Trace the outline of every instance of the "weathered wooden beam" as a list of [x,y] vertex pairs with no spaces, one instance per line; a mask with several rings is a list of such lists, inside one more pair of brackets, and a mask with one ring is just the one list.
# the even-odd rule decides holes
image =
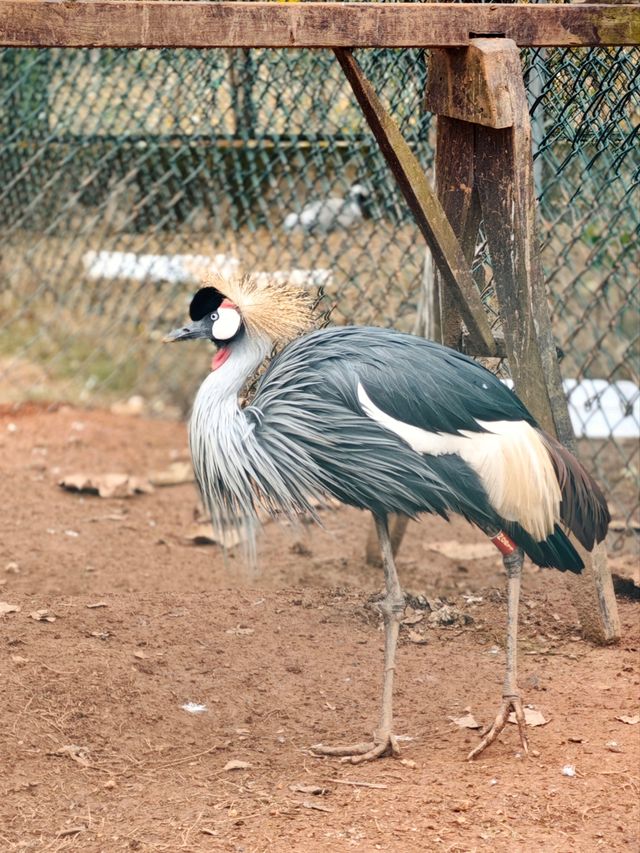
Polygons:
[[429,246],[436,264],[467,327],[472,344],[489,352],[496,352],[495,342],[476,286],[473,280],[462,248],[420,164],[393,120],[382,104],[351,52],[338,48],[335,53],[398,184]]
[[561,4],[521,5],[500,4],[326,3],[278,4],[271,2],[181,2],[177,0],[140,0],[124,2],[109,0],[0,0],[0,46],[21,47],[272,47],[276,48],[361,47],[465,47],[472,37],[490,35],[510,38],[520,46],[630,45],[640,43],[640,11],[636,5]]

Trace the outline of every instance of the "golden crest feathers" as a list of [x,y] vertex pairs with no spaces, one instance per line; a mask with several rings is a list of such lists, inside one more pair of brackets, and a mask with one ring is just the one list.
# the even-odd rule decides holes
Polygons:
[[228,278],[209,274],[203,284],[207,286],[212,286],[238,306],[249,335],[267,336],[274,342],[290,340],[314,327],[312,301],[307,291],[286,281],[261,273],[240,275]]

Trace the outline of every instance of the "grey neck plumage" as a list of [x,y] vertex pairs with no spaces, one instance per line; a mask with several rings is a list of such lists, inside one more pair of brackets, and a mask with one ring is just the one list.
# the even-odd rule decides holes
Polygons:
[[269,339],[246,335],[233,344],[229,357],[218,369],[210,373],[200,387],[195,400],[189,426],[189,441],[194,471],[205,505],[210,511],[215,535],[224,546],[239,537],[248,544],[250,561],[254,560],[255,532],[258,520],[254,505],[249,466],[259,453],[251,425],[239,405],[238,395],[247,379],[261,364],[272,348]]
[[257,393],[254,404],[245,410],[239,407],[238,395],[247,379],[259,366],[268,354],[272,345],[270,339],[245,336],[234,344],[228,359],[205,379],[197,394],[189,427],[189,440],[194,469],[205,506],[209,509],[216,538],[225,548],[242,541],[249,567],[256,565],[256,535],[262,515],[284,516],[294,520],[302,513],[316,518],[316,508],[325,491],[323,474],[309,457],[301,467],[297,445],[287,435],[287,427],[301,428],[298,417],[292,419],[291,413],[271,406],[269,416],[260,406],[265,403],[264,395]]

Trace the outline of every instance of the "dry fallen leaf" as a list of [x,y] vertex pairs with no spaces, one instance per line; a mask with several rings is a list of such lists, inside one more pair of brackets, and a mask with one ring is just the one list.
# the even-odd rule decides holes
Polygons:
[[430,626],[441,626],[464,625],[474,622],[472,617],[452,605],[444,604],[439,607],[430,613],[427,620]]
[[127,515],[126,511],[119,514],[115,513],[111,513],[97,516],[90,517],[87,521],[94,522],[106,520],[117,521],[122,521],[126,519]]
[[406,636],[409,641],[415,644],[428,644],[428,639],[424,635],[412,629],[408,629]]
[[56,616],[49,611],[50,610],[42,609],[41,610],[33,611],[29,613],[30,618],[36,621],[41,621],[50,623],[56,621]]
[[311,809],[329,813],[334,811],[333,809],[315,802],[309,801],[305,801],[300,804],[303,808]]
[[123,498],[132,496],[138,493],[151,493],[154,489],[150,482],[146,479],[120,473],[110,473],[99,475],[88,475],[81,472],[64,477],[58,484],[63,488],[70,491],[79,491],[85,493],[97,494],[104,498]]
[[479,729],[483,727],[476,721],[472,714],[469,713],[465,715],[460,717],[448,717],[451,721],[460,727],[464,728],[475,729]]
[[424,613],[411,613],[405,617],[400,624],[408,626],[412,626],[420,622],[424,619]]
[[109,605],[105,602],[103,601],[99,601],[101,602],[92,603],[85,605],[89,609],[94,609],[106,607]]
[[[540,711],[532,708],[525,707],[524,709],[525,725],[533,727],[544,725],[549,722],[542,714]],[[515,713],[512,712],[509,716],[508,721],[510,723],[516,724],[516,718]]]
[[223,768],[224,771],[243,770],[251,768],[252,764],[248,762],[239,760],[230,760]]
[[91,632],[90,636],[97,638],[101,640],[106,640],[110,637],[110,633],[107,631],[94,631],[92,632]]
[[327,793],[327,789],[321,786],[298,784],[291,784],[288,789],[294,792],[315,795],[322,795]]
[[72,836],[80,833],[86,830],[86,825],[80,825],[67,828],[59,831],[56,835],[57,838],[63,838]]
[[198,545],[218,544],[227,549],[231,549],[243,541],[243,538],[239,532],[234,530],[227,531],[223,535],[217,536],[214,533],[210,523],[203,522],[193,525],[188,533],[184,538],[187,543]]
[[629,716],[627,715],[623,715],[616,717],[616,720],[620,721],[626,724],[633,725],[640,723],[640,715]]
[[7,614],[16,612],[20,612],[21,608],[20,606],[12,604],[5,602],[0,602],[0,616],[3,616]]
[[87,747],[72,744],[62,747],[54,752],[47,754],[58,756],[67,756],[80,765],[86,767],[90,766],[89,757],[89,751]]
[[170,463],[169,467],[163,470],[151,472],[149,475],[149,480],[152,485],[161,487],[193,482],[195,478],[192,466],[190,462],[180,461]]

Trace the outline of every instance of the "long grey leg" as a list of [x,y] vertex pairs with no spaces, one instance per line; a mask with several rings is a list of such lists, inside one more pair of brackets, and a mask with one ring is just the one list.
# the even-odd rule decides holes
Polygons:
[[381,605],[384,620],[385,638],[383,691],[380,724],[375,736],[376,741],[389,737],[393,753],[397,753],[397,745],[392,734],[392,708],[395,659],[399,629],[405,609],[405,598],[400,585],[395,566],[393,551],[388,529],[387,518],[376,518],[375,521],[381,548],[386,589],[386,596]]
[[319,743],[311,748],[318,754],[340,756],[354,764],[361,763],[389,753],[396,756],[399,752],[397,742],[392,730],[393,715],[392,708],[396,650],[400,624],[404,614],[405,600],[396,572],[386,516],[381,518],[375,516],[375,522],[380,544],[386,589],[386,595],[381,604],[385,630],[384,673],[380,721],[372,742],[359,743],[341,747],[326,747]]
[[524,554],[518,547],[513,553],[504,556],[503,560],[508,576],[508,618],[506,648],[506,670],[503,691],[503,703],[492,725],[484,735],[480,743],[468,755],[469,760],[474,758],[495,741],[507,723],[510,713],[514,711],[524,754],[528,754],[528,743],[526,735],[524,711],[517,684],[517,639],[518,617],[521,577]]

